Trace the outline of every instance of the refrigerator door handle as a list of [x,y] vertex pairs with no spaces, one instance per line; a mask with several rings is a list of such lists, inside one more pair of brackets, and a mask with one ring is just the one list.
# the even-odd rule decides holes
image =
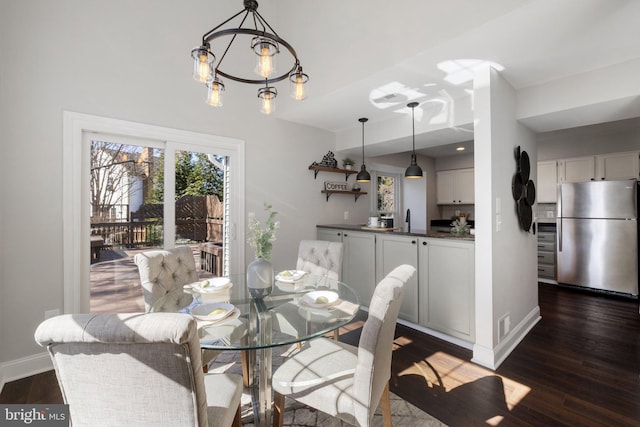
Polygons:
[[561,252],[562,250],[562,218],[563,220],[562,211],[562,186],[561,183],[558,187],[557,213],[557,229],[558,251]]

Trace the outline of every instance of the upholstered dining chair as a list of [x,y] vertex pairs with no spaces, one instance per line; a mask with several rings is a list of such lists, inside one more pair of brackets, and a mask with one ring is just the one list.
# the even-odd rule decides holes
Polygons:
[[342,270],[343,244],[340,242],[333,242],[317,240],[302,240],[299,245],[298,256],[296,267],[297,270],[305,271],[313,275],[326,276],[333,279],[340,280]]
[[[155,302],[177,288],[181,289],[186,284],[197,282],[199,278],[196,269],[194,257],[191,248],[185,245],[169,249],[153,250],[140,253],[134,256],[134,261],[138,268],[140,278],[143,289],[143,295],[146,312],[150,311]],[[207,373],[209,363],[219,355],[221,351],[211,350],[202,350],[203,369]]]
[[146,426],[241,426],[240,403],[242,391],[241,376],[228,374],[203,374],[201,367],[201,356],[196,321],[189,315],[177,313],[128,313],[124,314],[70,314],[53,317],[40,324],[35,333],[36,342],[47,349],[52,360],[64,400],[69,406],[71,424],[75,427],[123,426],[127,425]]
[[391,427],[391,412],[389,396],[389,382],[391,375],[392,346],[397,318],[406,283],[415,272],[415,268],[408,265],[401,265],[389,273],[376,287],[369,306],[368,318],[363,327],[358,348],[335,340],[320,338],[310,341],[309,346],[285,361],[276,371],[273,376],[274,402],[274,426],[282,426],[286,396],[303,404],[321,411],[356,426],[370,426],[374,412],[380,402],[385,427]]

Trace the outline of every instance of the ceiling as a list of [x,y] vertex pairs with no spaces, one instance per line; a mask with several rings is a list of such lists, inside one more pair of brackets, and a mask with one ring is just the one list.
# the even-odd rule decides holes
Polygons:
[[[420,117],[437,115],[451,103],[472,97],[474,67],[489,61],[516,90],[529,89],[572,76],[630,61],[640,58],[640,1],[630,0],[494,0],[480,2],[476,0],[399,0],[392,2],[380,0],[326,0],[319,2],[292,0],[263,0],[260,7],[263,15],[271,16],[275,7],[277,19],[272,23],[279,33],[296,48],[305,71],[309,75],[308,98],[301,102],[278,99],[277,117],[337,133],[359,131],[358,117],[369,117],[368,125],[392,120],[410,112],[405,105],[411,101],[419,101]],[[416,135],[416,145],[421,148],[473,140],[473,123],[469,123],[438,130],[435,135]],[[541,115],[528,123],[538,133],[572,126],[576,115],[585,114],[578,108],[557,114]],[[637,116],[638,102],[629,103],[630,111],[623,111],[624,105],[616,103],[616,114],[621,118]],[[591,123],[610,121],[612,111],[603,111],[601,116],[595,113],[589,119]],[[429,147],[429,155],[440,152]],[[396,138],[407,138],[406,132]],[[404,152],[407,144],[399,144]]]

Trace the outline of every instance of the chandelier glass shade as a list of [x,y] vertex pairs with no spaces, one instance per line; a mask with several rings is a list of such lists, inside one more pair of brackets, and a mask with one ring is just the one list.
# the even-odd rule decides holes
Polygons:
[[412,110],[412,143],[413,145],[410,166],[406,169],[405,174],[405,178],[415,179],[416,178],[423,178],[423,171],[417,163],[415,149],[415,122],[414,113],[415,107],[419,105],[418,102],[412,102],[406,105]]
[[[257,10],[259,4],[254,0],[243,0],[244,9],[234,15],[203,35],[202,44],[191,51],[193,62],[193,79],[207,85],[208,91],[207,103],[213,106],[222,106],[222,93],[225,89],[223,78],[246,84],[265,85],[257,91],[261,103],[261,111],[268,115],[274,111],[277,90],[271,85],[288,78],[291,86],[291,96],[298,101],[305,98],[305,85],[308,81],[308,76],[303,71],[298,57],[293,47],[278,35]],[[251,37],[248,45],[255,55],[255,66],[253,71],[257,76],[230,70],[223,62],[237,40]],[[286,51],[292,60],[292,65],[286,72],[279,74],[276,66],[278,57]],[[236,18],[240,21],[239,25],[228,28],[222,28]],[[218,61],[212,47],[213,42],[218,42],[219,48],[215,51],[220,57]],[[230,38],[226,48],[221,39]]]
[[370,182],[371,177],[368,171],[367,171],[364,159],[364,125],[368,120],[368,118],[361,118],[357,120],[362,123],[362,163],[360,172],[356,176],[356,182]]

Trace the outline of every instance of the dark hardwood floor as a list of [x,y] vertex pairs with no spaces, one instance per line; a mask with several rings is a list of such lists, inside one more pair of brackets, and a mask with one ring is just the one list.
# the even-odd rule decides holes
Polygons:
[[[393,364],[392,391],[450,426],[640,426],[640,318],[637,301],[583,292],[541,284],[538,289],[542,319],[495,372],[471,363],[472,352],[400,325],[397,326]],[[0,403],[60,403],[62,398],[54,375],[52,371],[6,384],[0,395]],[[361,321],[342,331],[341,340],[357,343]]]

